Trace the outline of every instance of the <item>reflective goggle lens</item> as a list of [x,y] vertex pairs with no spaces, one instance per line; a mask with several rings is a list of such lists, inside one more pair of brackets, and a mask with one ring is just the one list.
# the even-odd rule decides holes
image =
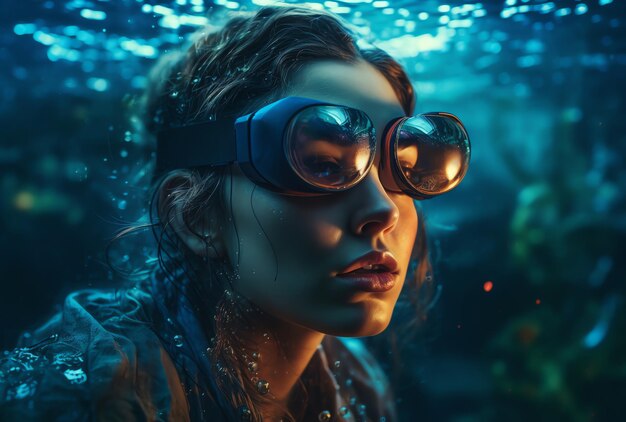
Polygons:
[[427,197],[442,194],[452,189],[459,184],[467,172],[470,156],[470,145],[468,135],[459,119],[449,113],[427,113],[408,118],[399,124],[391,135],[397,160],[397,164],[401,175],[399,182],[405,185],[405,189],[414,190],[418,195]]
[[346,107],[330,106],[316,106],[304,109],[291,120],[286,132],[285,152],[293,169],[306,182],[319,188],[333,190],[344,190],[358,183],[367,173],[374,158],[376,147],[376,134],[371,121],[366,114],[358,110]]

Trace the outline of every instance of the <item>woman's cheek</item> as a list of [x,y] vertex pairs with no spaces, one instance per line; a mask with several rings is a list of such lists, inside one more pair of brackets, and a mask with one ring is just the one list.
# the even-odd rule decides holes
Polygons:
[[275,229],[284,233],[288,233],[291,239],[296,247],[302,247],[304,241],[311,247],[317,248],[321,250],[333,248],[338,244],[342,236],[343,231],[338,225],[334,223],[331,215],[327,212],[321,212],[319,203],[316,207],[308,207],[305,205],[314,200],[299,200],[303,203],[298,204],[292,203],[293,199],[290,201],[288,200],[283,203],[277,203],[272,213],[279,218],[275,218]]
[[342,235],[342,231],[337,225],[327,222],[323,221],[319,221],[312,225],[313,231],[312,235],[318,245],[321,247],[330,249],[335,247],[340,241]]

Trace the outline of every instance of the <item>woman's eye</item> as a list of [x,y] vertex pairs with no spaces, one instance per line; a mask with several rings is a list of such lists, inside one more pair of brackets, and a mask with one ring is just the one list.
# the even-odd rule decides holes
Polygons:
[[306,160],[305,163],[309,170],[313,172],[318,175],[325,176],[336,172],[340,170],[339,166],[336,162],[329,159],[319,158],[311,158],[313,159]]
[[323,177],[328,176],[332,174],[336,174],[340,169],[336,162],[330,161],[316,161],[309,164],[310,169],[319,176]]

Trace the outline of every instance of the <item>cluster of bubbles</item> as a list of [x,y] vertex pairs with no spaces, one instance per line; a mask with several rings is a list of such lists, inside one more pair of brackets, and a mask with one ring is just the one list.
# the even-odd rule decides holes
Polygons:
[[[79,352],[73,353],[68,352],[46,353],[46,347],[58,341],[58,335],[52,335],[39,343],[29,347],[22,347],[4,351],[0,359],[0,384],[6,385],[5,397],[6,401],[27,399],[35,395],[40,381],[37,377],[41,375],[40,368],[52,367],[57,371],[59,383],[64,380],[70,384],[84,384],[87,380],[87,375],[83,368],[84,362],[83,354]],[[24,335],[25,340],[30,337],[28,333]]]

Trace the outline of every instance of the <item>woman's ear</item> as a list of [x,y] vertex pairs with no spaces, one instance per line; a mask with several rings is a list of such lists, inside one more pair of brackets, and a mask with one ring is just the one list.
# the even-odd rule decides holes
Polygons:
[[220,226],[215,206],[210,206],[206,209],[198,212],[196,216],[185,215],[184,205],[186,201],[183,198],[192,180],[190,174],[183,171],[177,171],[168,175],[159,186],[158,195],[158,215],[164,230],[171,229],[191,251],[203,258],[220,259],[226,256],[223,238],[223,232]]

